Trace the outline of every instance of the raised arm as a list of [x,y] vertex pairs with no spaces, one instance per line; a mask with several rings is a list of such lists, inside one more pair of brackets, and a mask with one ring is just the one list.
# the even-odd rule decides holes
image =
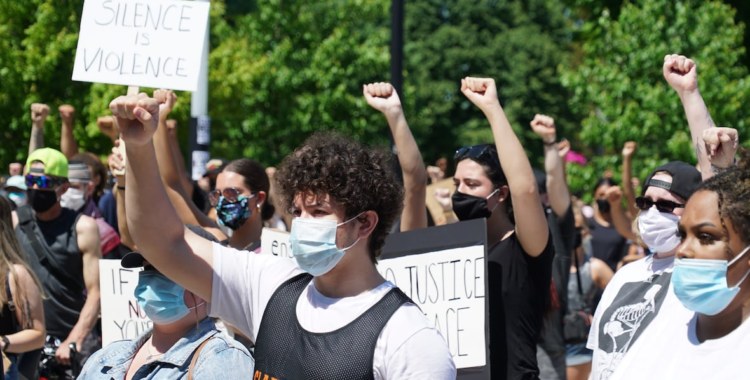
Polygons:
[[61,105],[58,109],[62,123],[61,138],[61,151],[69,160],[79,152],[79,148],[74,136],[73,129],[73,125],[75,114],[75,110],[73,106],[69,105]]
[[127,167],[126,202],[128,226],[134,240],[144,258],[166,276],[203,299],[210,302],[213,276],[213,246],[210,242],[197,236],[185,228],[180,218],[168,197],[160,176],[152,138],[158,127],[159,103],[145,94],[118,97],[110,103],[110,109],[115,117],[123,138],[126,143]]
[[542,138],[544,147],[546,182],[547,192],[550,206],[555,214],[560,218],[563,218],[570,208],[571,200],[570,193],[566,182],[564,169],[562,160],[559,155],[555,126],[553,118],[543,115],[536,115],[531,123],[531,128],[536,134]]
[[420,151],[405,119],[400,99],[392,85],[388,83],[375,83],[363,86],[363,93],[369,105],[385,115],[392,133],[398,154],[398,158],[402,171],[405,191],[404,206],[401,219],[401,231],[407,231],[427,227],[426,190],[427,175]]
[[64,364],[69,365],[70,361],[70,354],[69,343],[76,343],[77,347],[82,347],[84,339],[90,332],[99,317],[100,311],[99,261],[102,257],[100,237],[98,228],[94,219],[84,215],[80,217],[76,225],[78,245],[82,255],[84,282],[86,287],[87,297],[76,324],[64,342],[60,344],[55,357]]
[[29,145],[29,155],[36,150],[44,147],[44,123],[49,114],[50,110],[46,104],[34,103],[31,107],[32,130]]
[[178,166],[178,173],[180,174],[184,187],[192,200],[193,184],[190,175],[187,171],[185,164],[185,159],[180,147],[177,135],[177,121],[173,119],[165,120],[168,132],[170,148]]
[[119,233],[120,233],[121,243],[130,249],[137,250],[137,247],[134,242],[130,233],[127,223],[127,215],[125,191],[127,177],[126,176],[126,161],[124,158],[125,150],[121,148],[119,140],[116,140],[109,161],[109,165],[113,173],[124,173],[115,175],[117,182],[114,191],[114,196],[116,201]]
[[626,209],[631,218],[635,218],[639,211],[635,204],[635,197],[636,199],[635,191],[632,184],[632,159],[637,149],[637,142],[630,141],[625,143],[622,153],[623,157],[622,181],[627,209]]
[[605,193],[610,206],[610,212],[614,226],[618,233],[625,238],[634,241],[638,240],[632,228],[632,220],[627,215],[622,206],[623,193],[621,188],[618,186],[611,186]]
[[711,175],[729,168],[735,164],[735,157],[738,147],[739,141],[738,130],[731,128],[719,127],[705,130],[702,137],[703,143],[708,154],[708,159],[712,167],[712,171]]
[[112,116],[102,116],[97,119],[97,126],[101,133],[109,137],[113,144],[113,146],[119,137],[119,131]]
[[166,123],[167,118],[177,101],[177,96],[171,90],[156,90],[153,97],[160,103],[158,127],[153,139],[160,175],[169,197],[184,224],[199,225],[214,235],[221,241],[227,238],[210,218],[197,207],[189,196],[182,181],[183,177],[171,148]]
[[694,61],[684,56],[673,54],[664,57],[663,74],[667,82],[677,93],[685,111],[691,134],[691,139],[701,172],[704,181],[713,176],[705,147],[702,141],[702,135],[704,130],[715,127],[714,122],[704,101],[699,91],[697,73],[697,67]]
[[534,257],[539,256],[547,245],[549,236],[549,230],[536,183],[530,163],[525,152],[507,119],[497,97],[497,91],[494,79],[482,78],[464,78],[461,83],[461,89],[465,96],[481,109],[489,120],[497,148],[499,160],[508,182],[514,209],[524,211],[515,213],[516,224],[515,228],[519,241],[527,254]]

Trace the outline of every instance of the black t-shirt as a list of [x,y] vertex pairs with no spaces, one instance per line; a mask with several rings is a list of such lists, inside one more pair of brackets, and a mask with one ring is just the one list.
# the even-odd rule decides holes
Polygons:
[[604,261],[614,271],[616,271],[617,265],[627,253],[628,247],[626,239],[619,234],[613,226],[606,227],[598,223],[594,218],[588,221],[590,226],[591,243],[594,257]]
[[488,255],[488,271],[490,314],[490,359],[493,378],[504,379],[537,379],[539,375],[536,358],[536,343],[539,339],[543,318],[549,299],[549,292],[554,251],[552,238],[548,238],[548,243],[541,255],[535,258],[526,254],[515,233],[490,249]]

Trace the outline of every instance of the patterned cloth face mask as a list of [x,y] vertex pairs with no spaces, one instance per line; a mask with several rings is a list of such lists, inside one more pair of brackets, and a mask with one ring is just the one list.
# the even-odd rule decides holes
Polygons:
[[221,225],[231,229],[236,230],[243,226],[252,214],[252,209],[249,205],[250,199],[255,197],[255,194],[250,197],[244,196],[239,196],[236,202],[230,202],[222,195],[215,207],[218,219]]

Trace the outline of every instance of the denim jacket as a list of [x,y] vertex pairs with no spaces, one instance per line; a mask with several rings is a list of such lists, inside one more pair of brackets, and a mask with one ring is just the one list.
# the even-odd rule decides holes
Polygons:
[[[216,329],[214,321],[210,318],[206,318],[176,343],[161,357],[142,366],[134,376],[134,380],[186,379],[193,354],[204,341],[213,337],[202,350],[193,371],[193,378],[197,380],[231,379],[252,378],[254,371],[254,360],[245,347]],[[123,380],[135,355],[152,334],[150,330],[134,340],[115,342],[100,350],[88,359],[78,379],[91,380]]]

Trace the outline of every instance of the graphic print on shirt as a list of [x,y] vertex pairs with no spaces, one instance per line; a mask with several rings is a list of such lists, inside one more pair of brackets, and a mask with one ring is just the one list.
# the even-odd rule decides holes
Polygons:
[[627,283],[623,285],[612,303],[603,313],[600,320],[598,343],[598,350],[602,351],[597,364],[601,369],[599,378],[593,380],[607,380],[618,366],[630,348],[655,317],[662,306],[668,290],[672,273],[655,274],[641,282]]

